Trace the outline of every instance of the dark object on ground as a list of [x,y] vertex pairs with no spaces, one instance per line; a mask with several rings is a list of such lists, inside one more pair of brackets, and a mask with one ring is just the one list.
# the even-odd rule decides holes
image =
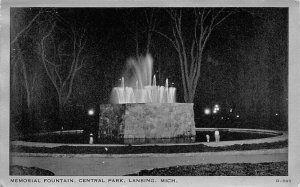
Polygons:
[[271,143],[247,144],[240,145],[236,145],[217,147],[212,147],[201,144],[195,145],[192,144],[188,145],[160,146],[156,145],[150,146],[131,146],[133,145],[123,146],[110,147],[100,146],[62,146],[50,148],[44,147],[39,147],[17,146],[10,146],[10,152],[14,152],[37,153],[45,153],[68,154],[131,154],[154,153],[166,153],[164,154],[173,153],[179,153],[202,152],[209,152],[232,151],[254,150],[265,149],[275,149],[288,147],[288,142],[287,141],[283,141]]
[[27,175],[36,176],[53,176],[56,175],[52,172],[48,170],[40,169],[42,168],[32,167],[25,167],[17,165],[13,165],[11,166],[10,167],[10,175],[21,176]]
[[270,162],[268,163],[240,163],[226,164],[228,163],[220,164],[204,164],[196,165],[178,166],[165,168],[161,168],[157,169],[157,168],[150,170],[142,170],[135,174],[131,174],[127,176],[288,176],[288,162]]

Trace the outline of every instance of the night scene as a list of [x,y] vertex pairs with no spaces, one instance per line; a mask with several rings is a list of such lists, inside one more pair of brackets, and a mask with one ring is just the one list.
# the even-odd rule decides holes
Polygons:
[[[289,8],[205,7],[167,8],[151,7],[103,8],[61,8],[15,7],[10,10],[10,175],[81,176],[288,176],[288,34]],[[176,183],[176,179],[170,178],[165,179],[140,177],[126,179],[107,178],[96,181],[89,179],[75,182],[141,184]],[[42,183],[55,183],[74,182],[70,181],[50,178]]]

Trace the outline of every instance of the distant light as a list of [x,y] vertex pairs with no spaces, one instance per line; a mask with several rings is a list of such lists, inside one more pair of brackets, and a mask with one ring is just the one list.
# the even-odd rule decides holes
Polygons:
[[206,138],[207,142],[210,142],[210,136],[208,135],[206,135]]
[[232,112],[232,109],[230,109],[230,112]]
[[216,114],[217,112],[217,110],[213,110],[213,113]]
[[94,143],[93,134],[91,132],[89,140],[89,144],[93,144]]
[[274,114],[277,116],[278,116],[278,113]]
[[239,118],[239,115],[235,116],[238,118]]
[[96,114],[95,113],[94,109],[91,109],[88,111],[88,115],[92,116],[92,115]]
[[204,108],[204,112],[207,116],[208,115],[211,113],[211,110],[207,108],[205,110]]
[[220,109],[219,105],[217,103],[214,107],[214,110],[219,111]]
[[219,131],[215,131],[214,133],[216,137],[217,136],[219,135]]
[[220,118],[223,119],[223,117]]

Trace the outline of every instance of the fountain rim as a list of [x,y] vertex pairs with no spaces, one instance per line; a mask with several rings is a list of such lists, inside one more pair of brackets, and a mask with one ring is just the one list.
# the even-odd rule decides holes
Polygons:
[[[220,147],[234,145],[250,144],[265,143],[271,143],[288,140],[288,132],[284,131],[273,130],[263,129],[256,129],[236,128],[195,128],[196,131],[214,131],[216,130],[232,132],[255,133],[264,134],[277,135],[277,136],[266,138],[253,139],[243,140],[225,141],[215,142],[205,142],[183,143],[172,143],[164,144],[160,143],[138,144],[132,144],[132,146],[165,146],[184,145],[188,146],[189,145],[200,145],[200,144],[213,147]],[[48,147],[71,146],[84,146],[89,147],[87,146],[96,147],[113,147],[128,146],[128,144],[81,144],[59,143],[51,143],[41,142],[19,141],[11,141],[11,145],[21,146],[40,147]],[[69,131],[59,131],[49,132],[52,133],[65,133],[72,132],[72,130],[71,130]],[[74,131],[84,131],[82,130],[73,130]],[[38,133],[41,134],[43,133]]]

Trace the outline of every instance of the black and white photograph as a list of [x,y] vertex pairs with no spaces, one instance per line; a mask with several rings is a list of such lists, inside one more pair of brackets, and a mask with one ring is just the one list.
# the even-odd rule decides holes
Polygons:
[[[145,4],[138,6],[94,6],[84,5],[53,6],[46,4],[8,6],[8,28],[0,27],[10,32],[7,36],[7,76],[8,100],[6,132],[8,157],[5,185],[49,185],[142,186],[188,185],[197,185],[199,177],[211,176],[199,180],[216,180],[213,176],[237,177],[238,181],[222,177],[226,184],[253,186],[263,185],[264,177],[268,176],[272,186],[298,185],[300,179],[294,176],[297,156],[292,156],[298,139],[293,132],[297,124],[291,125],[291,118],[296,112],[290,96],[297,98],[291,90],[291,75],[298,70],[291,70],[291,51],[295,52],[292,38],[299,38],[299,34],[291,36],[291,22],[297,22],[291,15],[291,5],[300,5],[292,2],[284,6],[239,6],[222,4],[211,6],[181,6],[177,4],[160,6]],[[260,183],[243,183],[243,176],[252,181],[258,176]],[[297,106],[298,100],[293,100]]]

